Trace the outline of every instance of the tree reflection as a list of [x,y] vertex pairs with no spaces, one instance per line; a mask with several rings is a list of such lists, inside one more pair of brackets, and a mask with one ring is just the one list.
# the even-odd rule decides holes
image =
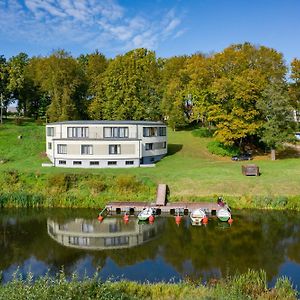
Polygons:
[[[220,223],[215,219],[210,221],[207,226],[194,227],[189,225],[187,218],[178,227],[172,217],[157,219],[153,225],[147,224],[144,229],[136,226],[132,218],[129,224],[123,224],[122,219],[118,220],[115,230],[120,230],[120,235],[131,236],[136,239],[136,243],[129,248],[124,247],[111,249],[103,247],[102,250],[92,250],[67,247],[50,238],[47,232],[47,218],[59,225],[73,224],[75,222],[83,222],[78,228],[84,231],[100,230],[98,237],[101,237],[101,226],[97,227],[96,215],[94,211],[53,211],[49,212],[41,211],[37,215],[36,211],[21,212],[11,211],[2,211],[0,215],[0,269],[5,270],[12,266],[21,265],[32,256],[44,263],[54,272],[58,270],[63,266],[67,274],[74,271],[78,262],[89,257],[93,270],[106,267],[108,257],[121,268],[127,266],[133,266],[146,260],[155,260],[159,255],[165,263],[172,266],[183,277],[187,276],[194,279],[224,276],[238,272],[245,272],[249,268],[266,270],[269,280],[278,275],[280,265],[286,261],[286,257],[295,262],[300,264],[300,225],[300,214],[294,213],[267,211],[239,211],[235,216],[235,221],[231,227],[226,223]],[[92,229],[89,224],[94,224]]]

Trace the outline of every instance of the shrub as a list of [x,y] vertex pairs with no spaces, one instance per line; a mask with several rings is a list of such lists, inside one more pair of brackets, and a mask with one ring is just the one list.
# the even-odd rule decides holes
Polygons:
[[238,148],[233,146],[226,146],[223,144],[217,141],[210,141],[207,145],[207,149],[213,154],[221,156],[230,156],[237,155],[239,152]]

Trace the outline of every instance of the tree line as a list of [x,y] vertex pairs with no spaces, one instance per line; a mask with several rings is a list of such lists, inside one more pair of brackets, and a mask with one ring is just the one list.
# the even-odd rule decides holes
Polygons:
[[242,145],[250,141],[260,140],[273,149],[282,144],[295,129],[295,122],[293,122],[293,112],[300,110],[300,60],[295,58],[289,67],[285,62],[282,54],[271,48],[244,43],[232,45],[219,52],[208,55],[200,53],[164,58],[157,57],[155,52],[142,48],[133,50],[109,60],[100,52],[75,57],[63,50],[58,50],[47,56],[29,57],[26,53],[21,53],[8,59],[0,55],[0,92],[3,96],[3,104],[4,108],[17,99],[19,111],[23,111],[25,116],[37,118],[46,117],[49,122],[78,119],[108,120],[164,120],[173,130],[192,124],[215,128],[214,137],[225,145]]

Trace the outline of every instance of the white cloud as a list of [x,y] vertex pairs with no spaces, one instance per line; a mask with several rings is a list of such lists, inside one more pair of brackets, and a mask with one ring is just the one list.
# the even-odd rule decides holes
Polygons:
[[79,43],[86,52],[88,49],[93,50],[97,48],[102,50],[111,49],[127,50],[136,47],[144,47],[154,49],[163,41],[169,38],[176,38],[183,34],[184,30],[180,28],[182,21],[173,8],[165,13],[159,12],[148,14],[140,12],[134,14],[129,8],[124,8],[114,0],[25,0],[23,4],[16,0],[0,0],[0,32],[9,36],[11,40],[24,39],[32,43],[36,42],[43,46],[52,46],[52,48],[59,48],[64,47],[70,43]]

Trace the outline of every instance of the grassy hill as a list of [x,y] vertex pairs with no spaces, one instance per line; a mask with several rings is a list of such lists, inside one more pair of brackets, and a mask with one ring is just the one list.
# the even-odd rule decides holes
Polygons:
[[[57,195],[61,198],[71,197],[76,202],[76,197],[83,199],[87,197],[91,198],[89,206],[98,201],[103,202],[116,199],[123,200],[131,199],[150,200],[155,197],[155,188],[158,183],[165,183],[169,185],[171,193],[171,201],[183,200],[214,199],[218,195],[222,195],[234,202],[238,200],[240,206],[260,206],[264,203],[276,198],[280,205],[288,199],[300,200],[300,159],[294,158],[279,159],[271,162],[268,157],[254,157],[253,162],[260,167],[261,177],[246,177],[241,174],[241,165],[246,162],[232,162],[230,158],[219,157],[209,153],[206,147],[211,138],[202,138],[193,136],[191,131],[168,132],[168,155],[153,168],[111,169],[77,169],[45,168],[41,167],[42,162],[46,162],[45,152],[45,127],[31,122],[25,122],[19,126],[10,121],[0,126],[0,159],[5,163],[0,163],[0,187],[3,192],[20,192],[37,193],[45,195]],[[17,136],[22,136],[21,140]]]

